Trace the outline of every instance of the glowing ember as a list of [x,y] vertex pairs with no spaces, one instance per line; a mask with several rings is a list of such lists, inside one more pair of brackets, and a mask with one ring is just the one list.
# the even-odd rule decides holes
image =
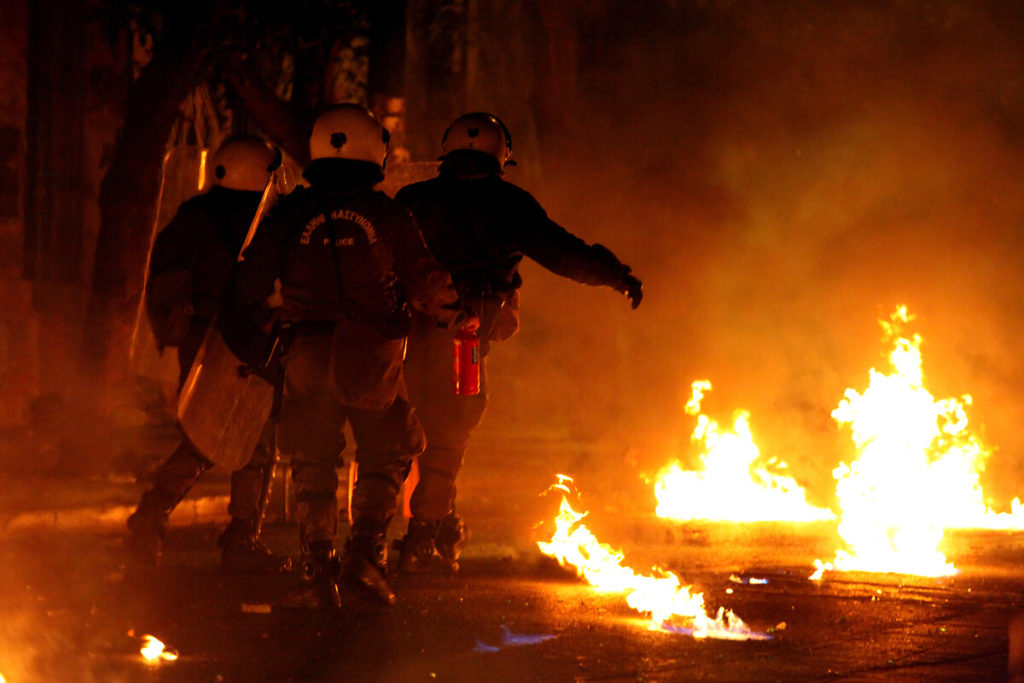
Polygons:
[[995,513],[985,505],[978,477],[990,452],[967,428],[966,408],[971,402],[970,396],[937,400],[923,387],[921,336],[903,337],[901,329],[913,319],[902,305],[882,325],[891,348],[889,359],[894,373],[887,375],[871,368],[868,388],[861,394],[851,388],[831,415],[842,425],[848,425],[859,455],[855,461],[834,469],[842,515],[838,530],[850,550],[839,550],[833,563],[814,562],[818,570],[811,578],[818,579],[825,570],[851,570],[939,576],[957,573],[938,548],[946,528],[1024,528],[1024,519],[1018,499],[1013,501],[1011,513]]
[[625,593],[627,605],[650,616],[651,629],[661,629],[689,634],[696,638],[706,637],[737,640],[766,639],[766,635],[754,632],[732,611],[720,607],[713,619],[706,613],[702,594],[694,594],[671,572],[657,570],[657,576],[641,576],[622,564],[622,554],[599,542],[581,521],[587,513],[574,511],[568,501],[572,479],[558,474],[558,482],[549,490],[560,490],[563,494],[559,513],[555,520],[556,529],[550,541],[537,543],[543,554],[556,558],[563,566],[572,564],[579,575],[600,591]]
[[146,635],[142,637],[143,645],[141,649],[141,653],[144,659],[148,662],[154,662],[174,661],[178,659],[178,654],[172,650],[168,650],[163,642],[151,635]]
[[[716,422],[700,412],[700,404],[705,392],[711,390],[711,383],[705,380],[692,383],[692,396],[685,410],[699,419],[691,439],[703,443],[702,471],[684,471],[676,461],[658,473],[654,488],[657,501],[656,516],[676,520],[705,519],[727,521],[811,521],[835,519],[832,511],[810,505],[806,500],[804,491],[793,478],[753,465],[761,454],[751,435],[748,412],[735,411],[732,432],[722,430]],[[775,470],[785,470],[786,462],[768,462]]]
[[204,148],[200,154],[200,159],[198,177],[198,185],[197,190],[202,193],[206,180],[206,172],[209,150]]

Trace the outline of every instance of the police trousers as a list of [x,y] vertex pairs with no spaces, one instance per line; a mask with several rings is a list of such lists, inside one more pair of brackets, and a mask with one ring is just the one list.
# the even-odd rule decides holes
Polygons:
[[454,392],[452,333],[439,327],[426,316],[414,314],[411,328],[405,369],[410,398],[426,433],[427,447],[418,460],[419,480],[410,498],[410,508],[413,518],[420,521],[437,521],[453,511],[456,492],[456,481],[473,430],[481,423],[487,404],[486,355],[480,358],[480,393],[473,396],[460,396]]
[[345,404],[331,387],[329,372],[332,350],[332,330],[321,330],[301,332],[290,345],[285,361],[285,384],[278,438],[280,451],[292,457],[292,481],[295,487],[296,515],[303,550],[315,542],[334,541],[338,531],[337,468],[341,466],[345,444],[343,432],[346,423],[350,424],[356,443],[355,460],[358,466],[358,476],[352,494],[353,534],[384,534],[398,508],[397,496],[414,460],[424,449],[424,433],[408,400],[406,386],[401,381],[397,397],[388,407],[378,410],[358,409]]

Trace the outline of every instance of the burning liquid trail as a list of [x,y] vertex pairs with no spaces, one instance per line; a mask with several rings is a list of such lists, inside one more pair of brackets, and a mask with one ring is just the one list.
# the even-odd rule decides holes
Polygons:
[[[829,510],[810,505],[806,500],[804,491],[793,478],[753,465],[761,455],[750,430],[748,413],[740,410],[735,413],[732,431],[722,430],[715,421],[700,413],[700,406],[704,393],[712,389],[709,381],[703,380],[692,383],[692,395],[685,411],[699,419],[691,440],[700,442],[705,449],[701,457],[703,471],[684,471],[676,461],[659,472],[654,488],[657,501],[656,516],[680,521],[698,519],[745,522],[762,521],[813,521],[834,519],[834,514]],[[771,463],[776,470],[786,469],[786,462]]]
[[842,515],[838,530],[850,550],[839,550],[833,563],[814,562],[818,570],[811,578],[818,579],[825,570],[850,570],[940,576],[957,573],[939,549],[946,528],[1024,528],[1024,515],[1018,500],[1013,501],[1011,513],[996,513],[986,506],[978,477],[990,452],[968,429],[966,408],[971,402],[970,396],[936,401],[923,385],[921,336],[903,337],[901,329],[913,319],[902,305],[887,320],[880,321],[891,349],[889,359],[893,372],[887,375],[871,368],[869,386],[862,394],[850,388],[831,416],[841,425],[848,425],[859,456],[851,464],[841,463],[834,471]]
[[538,543],[540,550],[563,565],[572,565],[579,575],[600,591],[625,593],[627,605],[650,616],[650,628],[686,633],[696,638],[712,638],[736,640],[762,640],[770,637],[753,631],[731,610],[720,608],[713,619],[706,612],[702,594],[691,593],[688,586],[682,586],[678,577],[670,572],[660,570],[657,576],[643,576],[622,565],[623,555],[598,541],[593,534],[582,522],[587,513],[574,511],[568,501],[572,479],[558,474],[559,481],[548,490],[560,490],[563,494],[559,513],[555,520],[556,529],[550,541]]

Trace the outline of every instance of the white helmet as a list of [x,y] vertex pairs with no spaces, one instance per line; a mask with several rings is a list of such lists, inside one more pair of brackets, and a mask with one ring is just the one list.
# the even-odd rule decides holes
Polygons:
[[310,137],[311,160],[331,158],[366,161],[376,164],[383,169],[388,153],[388,145],[390,134],[367,108],[356,104],[341,104],[328,109],[317,118]]
[[259,137],[245,135],[231,138],[222,144],[213,156],[212,163],[213,182],[226,189],[263,192],[278,159],[276,150]]
[[473,150],[483,152],[495,158],[502,167],[510,164],[512,144],[511,135],[504,123],[494,115],[484,112],[466,113],[455,119],[445,132],[442,141],[442,149],[445,155],[455,150]]

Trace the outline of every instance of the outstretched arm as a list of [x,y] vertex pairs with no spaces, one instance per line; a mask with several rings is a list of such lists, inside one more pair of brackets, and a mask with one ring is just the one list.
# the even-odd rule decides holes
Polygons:
[[608,286],[629,297],[633,309],[639,306],[643,296],[642,283],[632,272],[631,268],[623,263],[608,249],[600,244],[589,245],[550,219],[538,204],[530,202],[522,219],[521,246],[523,253],[547,269],[559,275],[586,284],[598,286]]

